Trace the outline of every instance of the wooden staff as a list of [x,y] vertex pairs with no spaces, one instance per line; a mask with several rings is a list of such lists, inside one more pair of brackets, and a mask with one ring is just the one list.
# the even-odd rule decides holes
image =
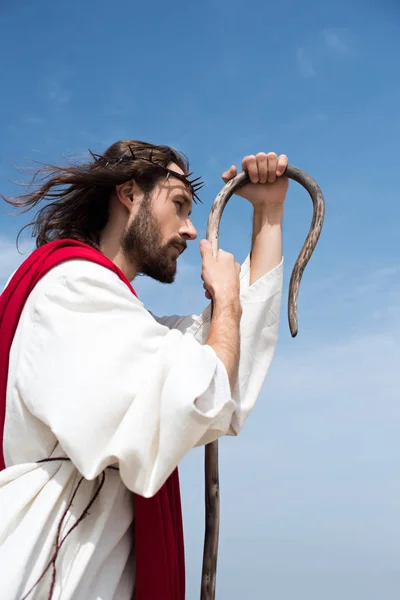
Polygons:
[[[218,440],[205,446],[205,529],[201,589],[201,600],[214,600],[215,596],[220,514],[220,504],[218,458]],[[301,184],[308,192],[313,203],[313,216],[311,225],[304,244],[298,256],[291,275],[288,297],[288,314],[289,326],[292,337],[296,336],[298,332],[298,297],[301,279],[305,268],[317,244],[322,228],[325,211],[325,204],[323,194],[316,181],[303,171],[289,164],[283,175]],[[219,226],[223,211],[230,197],[241,187],[250,181],[247,172],[241,172],[224,186],[215,199],[209,215],[206,234],[207,239],[211,242],[214,255],[218,252],[218,240]]]

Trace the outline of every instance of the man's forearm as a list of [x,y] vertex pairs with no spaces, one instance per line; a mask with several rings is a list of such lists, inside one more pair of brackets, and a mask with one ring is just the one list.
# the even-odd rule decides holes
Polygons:
[[268,207],[255,207],[253,215],[253,229],[250,268],[250,285],[280,264],[282,257],[282,234],[283,206],[270,206]]
[[218,357],[222,362],[226,368],[230,385],[232,395],[233,393],[237,378],[240,353],[240,326],[241,308],[239,304],[221,304],[217,301],[214,305],[212,318],[209,332],[206,344],[212,347]]

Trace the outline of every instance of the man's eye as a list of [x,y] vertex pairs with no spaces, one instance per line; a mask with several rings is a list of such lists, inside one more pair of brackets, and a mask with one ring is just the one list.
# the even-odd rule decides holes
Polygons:
[[179,208],[180,210],[183,205],[183,202],[175,201],[175,206],[176,204]]

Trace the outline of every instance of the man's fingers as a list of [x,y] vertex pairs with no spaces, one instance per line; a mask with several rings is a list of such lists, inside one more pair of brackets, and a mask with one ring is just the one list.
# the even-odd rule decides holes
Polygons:
[[285,171],[288,165],[288,157],[285,155],[283,154],[279,156],[278,160],[277,171],[276,169],[277,176],[281,176]]
[[226,183],[236,176],[237,172],[237,170],[236,166],[232,165],[228,170],[223,173],[222,178],[225,183]]
[[257,165],[258,170],[259,182],[260,184],[264,184],[267,182],[268,178],[268,155],[265,153],[260,152],[256,155]]
[[268,181],[269,183],[273,183],[275,181],[278,162],[278,158],[276,154],[276,153],[271,152],[267,154],[268,162]]
[[[279,156],[273,152],[266,153],[261,152],[256,155],[248,155],[243,158],[242,165],[242,169],[248,173],[251,182],[263,184],[267,183],[273,183],[276,179],[278,177],[284,174],[288,164],[288,157],[283,154]],[[223,173],[222,178],[225,184],[237,175],[237,169],[233,164],[228,170]]]
[[242,166],[243,170],[247,172],[252,183],[257,183],[259,182],[259,178],[257,162],[256,157],[253,155],[249,155],[244,158],[242,162]]
[[203,287],[205,291],[205,297],[210,300],[211,300],[212,297],[210,293],[206,284],[207,283],[203,283]]
[[203,261],[203,262],[209,258],[213,258],[217,260],[224,261],[234,261],[234,255],[222,249],[218,249],[216,256],[214,257],[213,253],[212,244],[208,240],[204,239],[200,243],[200,251]]
[[200,253],[203,260],[210,256],[212,256],[212,244],[208,240],[204,239],[200,241]]

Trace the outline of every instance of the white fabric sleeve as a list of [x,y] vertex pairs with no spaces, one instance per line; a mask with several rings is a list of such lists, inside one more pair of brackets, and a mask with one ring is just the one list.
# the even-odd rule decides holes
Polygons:
[[234,409],[226,370],[211,347],[200,344],[192,334],[171,330],[157,323],[124,283],[110,271],[93,263],[75,261],[62,267],[62,276],[43,287],[34,304],[31,333],[26,333],[23,352],[20,357],[16,385],[29,411],[50,427],[65,452],[85,478],[94,479],[107,465],[119,463],[121,478],[130,490],[147,497],[155,494],[188,451],[199,443],[204,436],[219,437],[228,431]]
[[[240,358],[237,382],[233,396],[235,408],[227,435],[237,435],[254,407],[274,357],[277,340],[282,295],[283,277],[283,259],[278,266],[250,285],[250,259],[249,255],[241,266],[240,283],[240,293],[242,309],[242,315],[240,327],[241,340],[240,345]],[[186,317],[164,317],[158,320],[167,326],[193,335],[199,342],[204,344],[208,335],[211,317],[211,309],[209,305],[202,314],[198,316],[191,315]],[[213,433],[211,428],[202,438],[198,444],[205,444],[212,440]]]
[[[210,302],[200,315],[193,314],[185,315],[180,315],[158,316],[152,313],[152,316],[160,323],[171,329],[177,329],[182,332],[186,332],[193,327],[196,329],[206,321],[210,321],[211,311],[211,304]],[[240,292],[242,296],[249,289],[250,277],[250,256],[248,255],[243,263],[242,262],[240,273]]]

